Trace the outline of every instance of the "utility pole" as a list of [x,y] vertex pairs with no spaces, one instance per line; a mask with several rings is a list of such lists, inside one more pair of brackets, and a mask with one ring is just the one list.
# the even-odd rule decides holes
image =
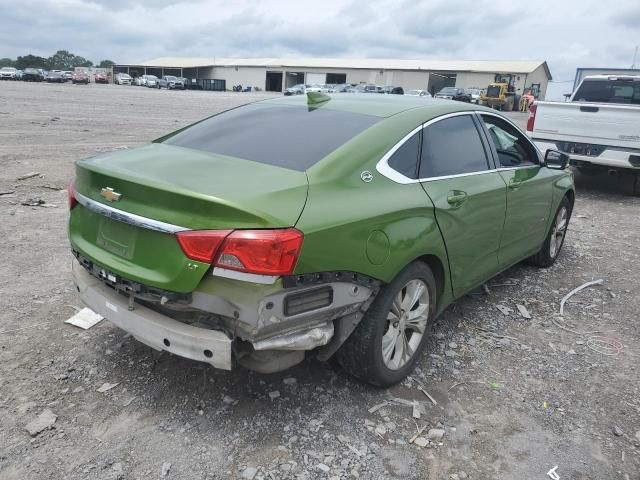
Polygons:
[[637,68],[636,67],[636,60],[639,48],[639,46],[636,46],[635,49],[634,53],[633,58],[632,64],[630,68],[633,69]]

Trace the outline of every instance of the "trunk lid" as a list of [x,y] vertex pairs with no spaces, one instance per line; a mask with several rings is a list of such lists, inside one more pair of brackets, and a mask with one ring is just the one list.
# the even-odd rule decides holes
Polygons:
[[[240,159],[162,144],[152,144],[133,150],[106,154],[77,162],[75,191],[88,199],[118,210],[187,229],[282,228],[295,225],[305,204],[308,185],[306,173]],[[127,224],[96,212],[80,204],[71,211],[69,230],[72,246],[81,255],[113,275],[161,289],[182,292],[193,291],[209,266],[190,260],[183,253],[173,234]],[[105,187],[122,196],[116,201],[110,202],[100,193]]]

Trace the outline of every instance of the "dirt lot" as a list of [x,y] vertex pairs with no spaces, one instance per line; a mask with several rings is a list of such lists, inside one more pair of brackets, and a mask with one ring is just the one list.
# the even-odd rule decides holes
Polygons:
[[[66,185],[72,174],[74,161],[101,151],[133,147],[214,112],[267,96],[258,94],[159,91],[137,87],[52,85],[0,82],[0,192],[16,192],[0,196],[0,288],[0,477],[4,479],[288,478],[545,479],[554,466],[560,479],[640,479],[640,328],[638,324],[640,276],[640,198],[629,197],[630,178],[577,177],[578,196],[565,247],[557,264],[546,272],[521,264],[489,282],[490,294],[469,295],[448,309],[433,325],[428,347],[413,376],[402,385],[383,391],[354,382],[335,366],[311,358],[287,373],[265,376],[239,369],[227,372],[153,351],[104,321],[86,332],[62,323],[80,306],[70,279],[70,255],[66,234]],[[408,443],[418,427],[445,429],[444,437],[423,447]],[[24,428],[48,408],[57,418],[51,427],[32,437]],[[567,303],[564,317],[558,317],[560,299],[576,286],[601,277],[605,284],[584,290]],[[597,352],[594,329],[620,342],[618,350]],[[420,419],[412,419],[413,399],[425,410]],[[529,321],[519,314],[515,304],[525,305],[532,317]],[[104,382],[118,385],[103,393],[96,391]],[[436,406],[417,388],[420,384],[436,400]],[[21,206],[21,202],[44,200],[43,206]],[[22,181],[17,178],[33,171],[40,174]],[[512,308],[506,316],[496,306]],[[371,414],[368,409],[387,402]]]

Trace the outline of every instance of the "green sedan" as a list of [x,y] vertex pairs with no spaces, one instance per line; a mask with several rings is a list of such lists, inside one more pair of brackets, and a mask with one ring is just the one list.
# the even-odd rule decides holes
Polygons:
[[301,362],[310,350],[323,361],[335,355],[345,370],[363,381],[383,387],[397,383],[410,373],[423,350],[431,323],[449,304],[514,264],[524,260],[549,268],[559,256],[574,203],[574,186],[565,155],[550,149],[543,155],[510,120],[488,109],[463,103],[378,95],[327,95],[309,92],[306,96],[280,98],[239,107],[211,117],[134,150],[105,154],[76,162],[76,178],[70,187],[69,237],[73,253],[73,276],[80,297],[89,307],[151,347],[230,370],[235,363],[260,372],[280,371]]

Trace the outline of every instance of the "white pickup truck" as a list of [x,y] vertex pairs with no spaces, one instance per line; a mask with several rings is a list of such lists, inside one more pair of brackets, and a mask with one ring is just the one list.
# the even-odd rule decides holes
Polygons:
[[536,102],[531,108],[527,126],[527,133],[541,150],[554,149],[570,155],[570,164],[585,174],[601,172],[616,173],[623,170],[634,174],[634,194],[640,194],[640,76],[595,75],[585,77],[571,97],[569,102]]

